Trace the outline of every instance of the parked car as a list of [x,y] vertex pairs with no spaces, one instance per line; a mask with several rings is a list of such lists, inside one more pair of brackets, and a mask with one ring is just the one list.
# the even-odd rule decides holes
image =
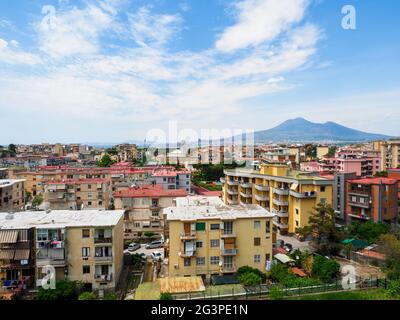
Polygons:
[[141,248],[140,244],[135,243],[131,243],[131,245],[130,243],[127,249],[128,251],[133,252]]
[[155,251],[151,253],[151,256],[154,261],[161,261],[162,259],[162,254],[159,252]]
[[144,261],[148,260],[147,259],[147,255],[146,254],[142,252],[142,253],[137,254],[141,257],[141,259]]
[[283,248],[289,253],[293,250],[293,246],[289,243],[285,243],[287,244],[284,244]]
[[284,240],[279,239],[275,241],[277,242],[276,243],[278,247],[283,247],[285,243]]
[[154,241],[148,244],[147,244],[145,248],[147,249],[151,249],[162,248],[164,244],[163,241],[159,240],[155,241]]

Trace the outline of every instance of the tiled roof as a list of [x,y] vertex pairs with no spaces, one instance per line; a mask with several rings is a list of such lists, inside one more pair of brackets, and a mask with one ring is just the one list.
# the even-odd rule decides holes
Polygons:
[[107,179],[64,179],[66,180],[48,181],[44,183],[49,185],[60,184],[67,184],[71,185],[76,184],[81,184],[98,183],[102,183],[109,182],[109,180]]
[[349,180],[350,183],[363,184],[396,184],[398,181],[395,179],[385,178],[379,177],[375,177],[377,178],[365,178],[359,179]]

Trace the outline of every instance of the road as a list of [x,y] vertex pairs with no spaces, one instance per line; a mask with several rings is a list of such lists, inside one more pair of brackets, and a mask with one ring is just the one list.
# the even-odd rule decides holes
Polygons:
[[135,254],[139,254],[144,253],[148,259],[151,257],[151,253],[154,252],[160,252],[162,256],[162,261],[164,258],[164,250],[163,248],[153,249],[147,249],[145,248],[145,244],[141,244],[141,248],[133,252],[127,251],[129,250],[124,250],[124,253]]

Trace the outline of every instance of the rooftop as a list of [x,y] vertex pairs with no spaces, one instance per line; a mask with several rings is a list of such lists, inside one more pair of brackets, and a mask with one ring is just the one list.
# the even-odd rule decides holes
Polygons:
[[187,197],[187,192],[183,189],[164,189],[162,185],[141,185],[143,186],[132,187],[128,189],[118,191],[114,193],[114,197],[119,198],[131,198],[154,197]]
[[0,179],[0,188],[5,187],[7,187],[12,185],[16,183],[22,182],[26,181],[23,179]]
[[124,212],[123,210],[82,210],[78,211],[68,210],[54,210],[49,212],[43,211],[27,211],[10,214],[6,212],[0,212],[0,229],[20,229],[36,227],[37,228],[46,228],[50,229],[70,227],[104,227],[116,225],[123,216]]
[[374,184],[397,184],[398,181],[396,179],[386,178],[376,177],[378,178],[366,178],[349,180],[350,183],[361,184],[369,184],[367,185]]
[[65,180],[60,180],[48,181],[44,183],[49,185],[60,184],[73,185],[78,184],[87,184],[94,183],[92,184],[98,183],[102,183],[110,181],[107,179],[63,179]]
[[164,214],[167,215],[167,220],[185,220],[210,219],[224,219],[228,220],[240,218],[268,218],[276,216],[258,205],[254,204],[231,206],[225,205],[219,197],[188,196],[188,197],[176,199],[176,207],[164,208]]

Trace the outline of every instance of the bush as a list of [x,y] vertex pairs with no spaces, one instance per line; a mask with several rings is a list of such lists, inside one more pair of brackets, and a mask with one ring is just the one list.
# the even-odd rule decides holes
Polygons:
[[311,286],[321,284],[320,279],[310,278],[299,278],[291,272],[289,270],[285,265],[281,264],[274,264],[271,269],[269,275],[270,279],[275,282],[290,288]]
[[348,226],[349,237],[353,237],[367,242],[370,244],[374,243],[378,240],[381,235],[389,233],[390,229],[390,225],[368,221],[362,223],[358,222],[354,222]]
[[396,279],[398,280],[390,280],[388,283],[387,295],[392,298],[395,298],[400,296],[400,279]]
[[173,300],[173,298],[172,294],[167,292],[164,292],[160,294],[160,300]]
[[104,300],[117,300],[117,295],[114,293],[108,293],[104,296]]
[[92,292],[84,292],[79,295],[78,300],[95,300],[97,299],[96,295]]
[[51,301],[60,300],[76,300],[78,297],[82,289],[82,283],[76,282],[66,280],[56,281],[56,288],[47,290],[43,288],[40,288],[37,296],[38,300],[53,300]]
[[312,267],[312,275],[324,281],[328,281],[336,277],[338,274],[340,270],[340,265],[337,261],[328,259],[322,256],[316,255],[314,259]]
[[275,300],[281,300],[283,299],[285,295],[283,289],[278,285],[274,285],[270,287],[269,291],[269,295],[270,299]]
[[245,266],[241,267],[237,270],[236,275],[239,280],[241,276],[247,273],[253,273],[259,276],[260,277],[262,282],[265,282],[267,278],[267,275],[259,270],[260,269],[253,268],[249,266]]
[[243,274],[239,277],[239,281],[245,286],[253,286],[258,285],[261,283],[262,279],[258,274],[252,272],[248,272]]

